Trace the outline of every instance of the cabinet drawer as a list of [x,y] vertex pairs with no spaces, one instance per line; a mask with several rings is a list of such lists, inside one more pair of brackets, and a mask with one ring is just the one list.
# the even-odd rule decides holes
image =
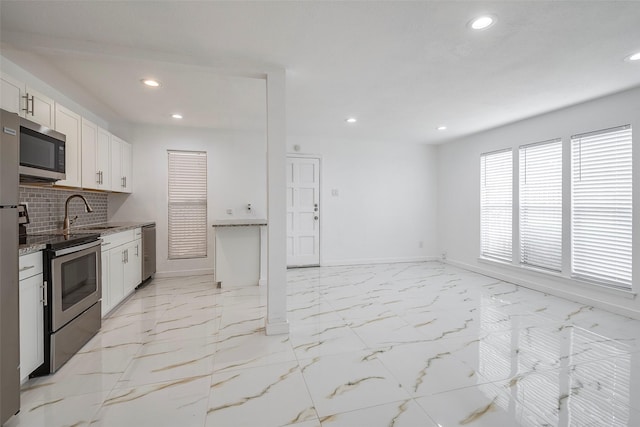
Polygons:
[[41,251],[26,255],[24,255],[19,257],[19,281],[33,276],[39,274],[43,273],[43,259],[42,252]]
[[135,235],[134,230],[128,230],[121,232],[107,235],[101,237],[103,242],[102,245],[102,251],[106,251],[121,245],[129,242],[135,240]]

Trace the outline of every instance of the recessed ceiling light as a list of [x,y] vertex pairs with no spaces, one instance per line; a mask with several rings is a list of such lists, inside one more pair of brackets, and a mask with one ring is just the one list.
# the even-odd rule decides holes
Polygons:
[[437,130],[442,131],[446,130],[447,128],[447,126],[443,126],[445,125],[437,127]]
[[145,85],[151,87],[159,87],[160,85],[160,84],[157,80],[151,79],[142,79],[141,82]]
[[470,27],[475,30],[482,30],[487,28],[491,26],[495,23],[495,18],[491,16],[487,15],[485,15],[473,19],[469,24]]
[[357,121],[357,119],[353,117],[351,117],[344,120],[348,123],[356,123]]
[[630,61],[640,61],[640,52],[637,52],[627,57],[627,60]]
[[180,114],[179,114],[175,113],[177,114],[172,114],[172,118],[177,119],[181,119],[184,117]]

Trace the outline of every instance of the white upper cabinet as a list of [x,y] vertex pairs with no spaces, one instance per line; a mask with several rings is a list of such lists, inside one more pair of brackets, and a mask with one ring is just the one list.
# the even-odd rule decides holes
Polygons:
[[77,114],[56,103],[55,110],[55,130],[62,133],[66,136],[65,150],[66,154],[65,159],[65,167],[66,179],[56,182],[56,185],[72,187],[81,187],[82,183],[81,164],[82,160],[81,153],[81,127],[82,118]]
[[3,74],[0,79],[0,107],[5,110],[17,113],[21,116],[47,127],[53,128],[54,122],[55,103],[56,102],[16,79],[10,76]]
[[123,141],[123,147],[121,153],[122,172],[124,179],[124,183],[123,192],[128,193],[132,193],[132,144]]
[[121,163],[121,156],[123,141],[113,134],[111,137],[111,148],[110,146],[112,160],[111,165],[111,190],[119,192],[123,191],[124,183],[123,179]]
[[62,106],[20,81],[6,74],[0,74],[0,108],[17,113],[22,117],[63,133],[66,137],[66,156],[65,161],[66,179],[55,183],[61,186],[127,193],[132,193],[132,146],[89,120]]
[[111,147],[111,183],[111,190],[119,192],[130,193],[132,192],[132,148],[130,144],[112,134]]
[[25,99],[26,109],[24,117],[35,122],[47,127],[52,128],[54,127],[55,102],[51,99],[43,95],[27,86],[26,88]]
[[82,140],[81,146],[82,168],[81,180],[83,189],[108,190],[111,188],[110,154],[110,145],[111,137],[110,133],[85,118],[82,118],[82,130],[81,134]]
[[103,190],[111,190],[111,134],[103,128],[98,127],[97,154],[97,161],[96,159],[97,170],[100,174],[100,181],[98,189]]
[[97,162],[98,126],[92,122],[82,117],[81,124],[81,150],[82,164],[81,183],[83,188],[90,189],[98,189],[100,182],[100,175],[97,166]]
[[16,113],[24,117],[24,111],[22,111],[22,105],[25,87],[25,84],[18,81],[7,75],[2,75],[0,78],[0,108],[4,109],[4,110]]

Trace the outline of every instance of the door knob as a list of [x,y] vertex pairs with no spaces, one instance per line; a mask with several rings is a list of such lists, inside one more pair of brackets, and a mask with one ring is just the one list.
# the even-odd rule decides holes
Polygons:
[[318,220],[318,216],[314,216],[314,220]]

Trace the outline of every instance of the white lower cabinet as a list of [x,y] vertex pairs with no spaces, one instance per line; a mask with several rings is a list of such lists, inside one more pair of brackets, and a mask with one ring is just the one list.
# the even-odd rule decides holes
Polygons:
[[19,258],[19,306],[20,314],[19,318],[20,334],[20,374],[21,382],[25,382],[30,374],[44,362],[44,292],[43,271],[42,252],[37,252],[28,255],[24,255]]
[[141,282],[141,240],[137,239],[127,245],[124,250],[124,258],[125,258],[123,275],[124,291],[127,294],[133,291]]
[[141,282],[141,268],[142,264],[141,249],[141,241],[139,237],[141,230],[138,228],[134,230],[129,230],[102,237],[103,241],[102,248],[102,316],[106,315],[136,288]]

